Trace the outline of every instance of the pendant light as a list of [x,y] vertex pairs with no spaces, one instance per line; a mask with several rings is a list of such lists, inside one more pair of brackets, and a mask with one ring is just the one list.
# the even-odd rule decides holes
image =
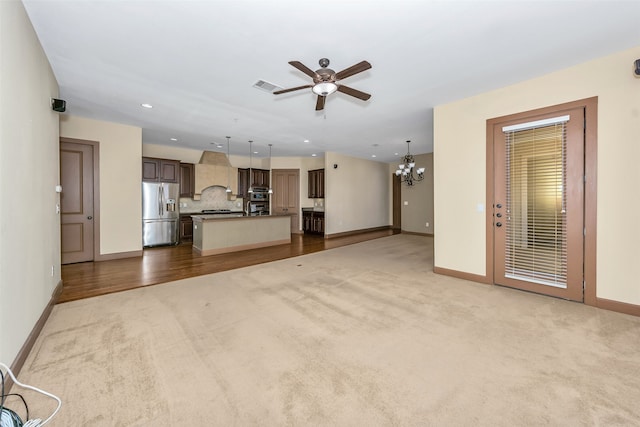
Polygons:
[[[269,175],[272,175],[271,174],[272,167],[271,162],[271,156],[272,144],[269,144]],[[273,194],[273,190],[271,186],[271,176],[270,176],[269,183],[270,183],[268,191],[268,194]]]
[[232,190],[230,186],[230,171],[231,169],[229,152],[229,148],[230,142],[229,144],[230,136],[226,136],[227,140],[227,156],[228,168],[227,166],[228,172],[228,184],[225,192],[229,194],[232,193]]
[[402,182],[406,183],[409,186],[413,186],[415,182],[422,181],[424,177],[425,168],[419,168],[415,169],[415,163],[414,156],[410,153],[409,148],[410,140],[407,140],[407,154],[403,158],[403,163],[398,165],[398,169],[395,171],[396,176],[399,176]]
[[249,140],[249,144],[250,150],[249,149],[250,159],[249,178],[249,186],[248,193],[253,193],[253,189],[251,181],[252,181],[252,145],[253,141],[251,140]]

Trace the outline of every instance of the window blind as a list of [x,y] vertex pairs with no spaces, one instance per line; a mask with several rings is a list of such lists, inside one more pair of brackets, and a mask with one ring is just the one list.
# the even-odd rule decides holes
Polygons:
[[506,138],[506,174],[507,180],[505,262],[506,277],[552,286],[566,288],[567,284],[566,179],[566,123],[570,117],[565,116],[543,121],[533,122],[503,128]]

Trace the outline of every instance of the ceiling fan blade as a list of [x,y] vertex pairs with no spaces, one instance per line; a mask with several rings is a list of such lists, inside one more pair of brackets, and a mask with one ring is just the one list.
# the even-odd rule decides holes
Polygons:
[[371,64],[366,61],[361,61],[361,62],[343,70],[336,73],[336,79],[339,80],[346,78],[366,70],[372,68]]
[[313,71],[300,62],[298,61],[290,61],[289,64],[311,77],[314,78],[318,77],[317,73]]
[[352,88],[347,86],[341,85],[336,85],[338,86],[337,91],[341,92],[346,94],[360,99],[365,101],[369,99],[370,99],[371,95]]
[[316,106],[315,110],[318,111],[323,110],[325,103],[326,96],[318,95]]
[[291,88],[281,90],[277,91],[274,91],[273,94],[277,95],[294,91],[313,87],[313,85],[305,85],[303,86],[302,86]]

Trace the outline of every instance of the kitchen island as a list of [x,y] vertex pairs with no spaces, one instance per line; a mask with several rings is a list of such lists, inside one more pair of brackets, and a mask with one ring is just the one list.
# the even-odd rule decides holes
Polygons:
[[290,243],[291,239],[290,223],[291,217],[287,215],[268,215],[254,216],[234,215],[198,214],[193,216],[193,251],[202,256],[219,254]]

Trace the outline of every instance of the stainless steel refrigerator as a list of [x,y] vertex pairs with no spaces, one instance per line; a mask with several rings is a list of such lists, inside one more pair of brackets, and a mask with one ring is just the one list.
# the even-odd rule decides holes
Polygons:
[[179,227],[179,211],[177,202],[179,197],[179,184],[175,183],[168,183],[142,182],[143,208],[142,219],[143,225],[143,247],[166,245],[173,245],[178,244],[179,240],[178,225]]

